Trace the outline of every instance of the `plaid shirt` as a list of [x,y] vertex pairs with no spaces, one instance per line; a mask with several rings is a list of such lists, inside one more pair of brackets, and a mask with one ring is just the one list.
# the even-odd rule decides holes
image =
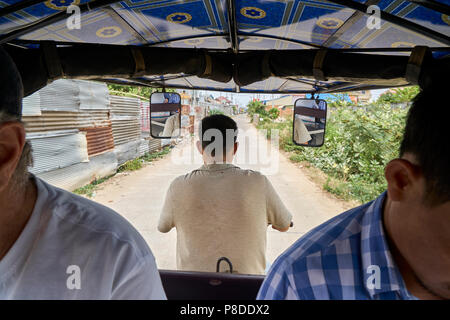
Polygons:
[[304,235],[277,259],[271,268],[259,292],[257,299],[263,300],[294,299],[350,299],[417,299],[408,292],[398,269],[395,264],[388,247],[382,222],[383,204],[386,197],[386,191],[374,201],[348,211],[333,218]]

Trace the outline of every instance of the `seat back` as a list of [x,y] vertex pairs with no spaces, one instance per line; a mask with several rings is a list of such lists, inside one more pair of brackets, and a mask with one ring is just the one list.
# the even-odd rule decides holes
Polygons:
[[164,287],[168,300],[255,300],[260,287],[265,277],[261,275],[247,275],[224,273],[202,272],[173,271],[171,270],[159,270]]

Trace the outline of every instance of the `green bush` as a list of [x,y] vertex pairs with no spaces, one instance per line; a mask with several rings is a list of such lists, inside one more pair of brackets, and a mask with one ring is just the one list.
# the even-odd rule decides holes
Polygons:
[[377,99],[376,103],[380,104],[397,103],[403,103],[411,101],[419,92],[419,90],[420,90],[418,86],[410,86],[412,87],[399,88],[395,89],[392,91],[388,91],[380,95],[381,96]]
[[208,113],[209,117],[211,115],[213,115],[217,114],[224,115],[226,114],[222,111],[217,109],[211,109],[213,110],[209,110]]
[[276,108],[271,108],[268,113],[268,117],[273,120],[277,119],[279,117],[280,113],[280,111]]
[[262,102],[258,101],[250,101],[247,105],[247,113],[250,118],[253,119],[253,115],[255,114],[259,114],[261,118],[267,117],[267,111],[265,110],[265,106]]
[[384,175],[384,168],[387,162],[398,156],[398,152],[402,136],[407,110],[399,108],[392,108],[388,105],[377,104],[363,108],[353,107],[342,107],[331,110],[331,115],[327,122],[325,144],[319,148],[298,147],[292,143],[292,122],[276,123],[263,123],[258,127],[268,129],[269,138],[271,129],[278,129],[280,137],[280,147],[285,150],[293,152],[290,160],[298,162],[306,161],[342,183],[335,185],[327,183],[324,188],[346,199],[355,199],[361,202],[372,200],[385,190],[386,186]]

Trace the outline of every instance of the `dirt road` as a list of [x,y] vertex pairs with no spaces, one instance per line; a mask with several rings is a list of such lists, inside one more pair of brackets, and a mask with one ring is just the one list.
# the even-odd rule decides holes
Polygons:
[[[146,240],[154,253],[159,269],[176,269],[176,229],[164,235],[157,230],[157,224],[167,188],[172,180],[176,177],[197,168],[201,165],[201,159],[194,145],[194,138],[185,141],[174,148],[170,154],[163,159],[156,161],[137,171],[123,174],[119,174],[102,184],[95,194],[93,199],[117,211],[133,224]],[[312,228],[347,209],[349,205],[333,198],[322,190],[306,176],[302,170],[292,163],[281,153],[279,153],[276,145],[267,146],[266,138],[254,128],[248,121],[245,115],[234,117],[240,129],[239,137],[240,145],[235,163],[241,167],[260,171],[267,175],[282,199],[293,215],[294,227],[285,233],[281,233],[268,227],[267,259],[270,264],[287,248],[301,236]]]

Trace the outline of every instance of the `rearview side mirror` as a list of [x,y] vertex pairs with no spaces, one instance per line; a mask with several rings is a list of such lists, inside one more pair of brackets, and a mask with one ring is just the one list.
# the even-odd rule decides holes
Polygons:
[[163,92],[154,92],[150,98],[150,133],[153,138],[160,139],[172,139],[180,136],[181,124],[181,98],[178,93],[170,92],[167,93]]
[[293,143],[300,146],[315,147],[319,147],[324,144],[327,110],[327,104],[325,100],[317,99],[297,99],[294,105],[293,128]]

